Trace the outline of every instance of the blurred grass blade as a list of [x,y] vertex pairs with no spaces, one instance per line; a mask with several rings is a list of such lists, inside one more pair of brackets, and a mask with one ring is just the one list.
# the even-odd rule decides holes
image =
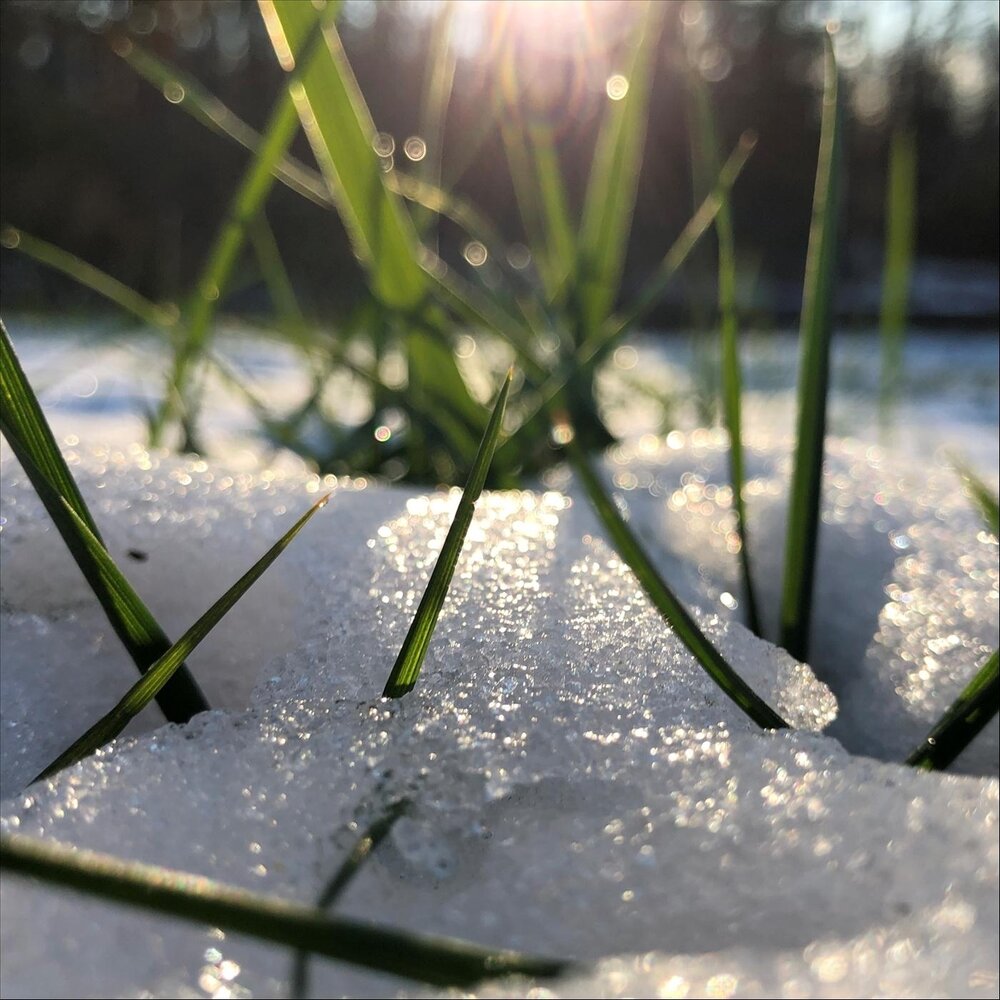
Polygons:
[[[722,415],[729,438],[729,467],[738,535],[740,539],[739,557],[747,627],[756,634],[761,634],[750,562],[746,508],[744,497],[745,470],[742,437],[742,379],[739,352],[739,333],[736,298],[736,268],[735,239],[728,191],[723,191],[715,221],[718,246],[718,302],[721,332]],[[702,141],[698,144],[704,163],[704,174],[714,178],[719,172],[716,130],[708,90],[700,75],[691,73],[695,112]]]
[[305,319],[283,260],[272,229],[263,209],[249,226],[248,230],[252,246],[271,301],[276,311],[279,325],[288,340],[297,345],[303,353],[309,354],[310,348]]
[[[416,163],[415,169],[419,178],[437,188],[441,188],[444,131],[454,82],[457,57],[451,39],[455,0],[446,0],[441,5],[433,25],[425,66],[426,75],[421,102],[419,135],[423,142],[423,156]],[[414,213],[414,219],[418,232],[425,234],[435,221],[435,213],[421,206]],[[433,249],[437,250],[437,239],[429,241]]]
[[18,250],[27,256],[66,275],[85,287],[94,291],[151,326],[170,331],[176,323],[176,313],[150,301],[116,279],[74,255],[12,226],[4,227],[0,241],[6,248]]
[[711,678],[750,718],[763,728],[774,729],[787,727],[787,723],[748,686],[711,643],[660,575],[603,485],[583,450],[572,440],[567,447],[568,458],[595,511],[608,532],[619,555],[632,570],[649,598],[665,620]]
[[481,494],[501,430],[504,411],[513,376],[513,368],[508,372],[500,391],[453,520],[415,615],[383,691],[383,697],[398,698],[412,690],[416,682],[454,572],[473,514],[475,504]]
[[892,408],[898,395],[903,365],[903,348],[915,244],[917,189],[917,154],[915,138],[911,132],[897,130],[893,133],[890,146],[888,180],[886,196],[886,229],[880,326],[881,346],[881,367],[879,415],[883,431],[887,430]]
[[[0,428],[123,645],[142,674],[171,646],[160,626],[107,554],[95,522],[71,474],[14,351],[6,330],[0,321]],[[181,724],[210,706],[186,667],[181,666],[169,685],[159,692],[158,703],[167,720]]]
[[[274,105],[263,138],[234,195],[196,283],[195,290],[185,310],[183,329],[184,337],[175,355],[162,406],[151,426],[151,443],[160,444],[164,430],[183,408],[188,410],[189,419],[193,421],[195,406],[187,397],[189,370],[202,351],[209,337],[213,320],[247,237],[247,227],[256,219],[273,185],[275,167],[282,161],[299,127],[298,111],[288,92],[282,91]],[[320,65],[322,54],[321,25],[334,17],[339,4],[330,4],[317,20],[310,19],[301,35],[291,37],[289,53],[301,54],[303,76],[308,74],[310,67]]]
[[743,134],[721,170],[715,187],[691,218],[652,274],[644,283],[634,300],[610,320],[606,330],[584,348],[595,352],[607,342],[615,341],[646,319],[660,301],[667,287],[679,268],[685,263],[694,248],[714,222],[722,205],[756,146],[757,138],[755,133],[748,131]]
[[612,100],[598,137],[584,201],[579,237],[578,283],[582,326],[579,338],[581,342],[593,335],[611,312],[619,289],[634,208],[645,139],[649,99],[660,32],[668,4],[646,3],[642,9],[632,63],[627,76],[626,93],[617,100]]
[[[375,819],[356,842],[348,855],[324,888],[317,900],[316,907],[325,912],[331,908],[361,870],[364,864],[388,835],[397,821],[405,812],[409,805],[405,800],[394,803]],[[299,1000],[305,1000],[309,992],[309,962],[311,952],[301,949],[296,951],[291,974],[290,996]]]
[[101,899],[112,900],[152,912],[247,935],[281,945],[304,948],[331,959],[440,986],[470,986],[484,979],[516,974],[547,977],[572,970],[570,963],[505,951],[491,950],[463,941],[382,928],[357,921],[331,917],[314,908],[220,883],[198,875],[118,858],[18,834],[3,834],[0,840],[0,865],[5,871],[35,878]]
[[318,14],[312,5],[286,0],[260,0],[260,7],[277,56],[286,70],[297,72],[289,88],[311,146],[329,186],[354,249],[368,273],[370,286],[380,302],[411,320],[422,320],[409,329],[406,337],[410,387],[417,396],[432,387],[438,396],[452,399],[469,426],[477,430],[483,426],[483,410],[471,396],[448,346],[426,331],[429,283],[420,262],[422,254],[416,231],[400,197],[388,185],[374,144],[376,129],[332,21],[323,23],[323,43],[314,59],[298,73],[287,55],[314,25]]
[[802,662],[807,658],[819,526],[829,366],[836,264],[837,228],[840,194],[841,99],[839,94],[838,73],[831,36],[825,35],[825,74],[822,122],[801,318],[797,437],[790,493],[780,622],[782,647]]
[[997,496],[990,489],[968,466],[955,456],[950,456],[950,459],[963,479],[968,490],[979,509],[988,528],[995,537],[1000,538],[1000,503]]
[[[41,772],[35,780],[44,779],[88,756],[119,735],[135,715],[142,711],[173,676],[181,664],[288,546],[309,520],[330,499],[328,495],[315,504],[220,598],[161,656],[126,694],[117,705]],[[65,510],[76,520],[78,530],[102,576],[112,584],[117,583],[116,570],[112,561],[98,541],[87,529],[85,525],[66,503]]]
[[999,652],[995,650],[973,679],[930,732],[923,742],[907,757],[906,764],[925,770],[941,770],[949,766],[1000,710],[1000,676],[998,672]]
[[[198,81],[126,37],[120,36],[112,40],[112,49],[140,76],[163,93],[166,98],[186,111],[196,120],[218,134],[234,141],[256,155],[264,140],[260,133],[245,122]],[[277,179],[302,196],[320,206],[330,207],[331,201],[322,179],[316,172],[290,156],[285,156],[275,162],[273,169]]]

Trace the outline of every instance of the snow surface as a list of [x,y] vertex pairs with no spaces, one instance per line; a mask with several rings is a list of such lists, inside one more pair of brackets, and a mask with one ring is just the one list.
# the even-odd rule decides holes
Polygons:
[[[997,996],[998,780],[927,774],[848,753],[827,728],[854,750],[899,759],[996,644],[997,551],[951,472],[890,467],[876,450],[851,442],[831,442],[814,661],[843,704],[808,669],[740,627],[722,441],[708,433],[636,443],[612,455],[607,468],[638,530],[656,543],[669,577],[746,680],[796,726],[794,732],[761,733],[713,685],[662,622],[572,489],[483,496],[417,689],[399,703],[377,698],[447,529],[458,496],[319,480],[302,470],[241,472],[125,447],[73,449],[73,467],[114,553],[170,632],[176,634],[268,546],[321,489],[334,488],[333,500],[190,662],[218,709],[183,727],[157,727],[155,709],[107,750],[39,786],[24,784],[123,690],[131,672],[18,468],[3,464],[2,824],[4,828],[183,869],[304,901],[314,900],[361,828],[386,805],[405,799],[410,809],[337,905],[343,915],[594,963],[587,971],[557,982],[484,984],[479,996]],[[0,912],[4,995],[106,996],[287,996],[290,954],[245,938],[129,911],[7,877]],[[757,573],[772,596],[779,562],[784,449],[764,443],[753,454],[752,512]],[[313,995],[422,995],[418,986],[315,960]],[[996,727],[962,761],[966,771],[997,773]],[[67,663],[83,649],[86,661],[75,674]]]

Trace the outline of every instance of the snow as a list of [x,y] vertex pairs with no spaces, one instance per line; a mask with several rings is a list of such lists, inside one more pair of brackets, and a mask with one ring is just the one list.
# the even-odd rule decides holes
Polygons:
[[[152,708],[135,733],[43,785],[23,785],[131,681],[131,668],[99,619],[20,471],[9,459],[3,467],[3,828],[195,872],[303,901],[314,900],[361,828],[388,805],[405,799],[410,809],[337,905],[345,916],[589,962],[588,970],[554,983],[485,984],[474,996],[714,996],[997,995],[998,781],[994,778],[929,775],[848,753],[832,732],[849,744],[867,727],[857,703],[868,701],[881,735],[865,752],[897,757],[969,676],[996,633],[996,549],[951,473],[925,467],[919,480],[859,443],[831,441],[824,546],[816,653],[829,684],[844,690],[842,707],[810,670],[739,626],[722,440],[707,433],[630,446],[609,456],[608,471],[639,530],[653,542],[683,597],[699,607],[703,626],[750,683],[796,726],[792,732],[761,733],[722,695],[660,620],[574,491],[487,493],[479,507],[418,686],[399,703],[377,698],[455,509],[457,492],[426,494],[356,481],[323,481],[294,466],[250,473],[125,447],[74,446],[69,458],[114,553],[172,634],[186,625],[324,489],[334,498],[190,663],[218,709],[183,727],[160,727]],[[9,877],[4,879],[0,925],[4,995],[114,996],[286,996],[291,955],[243,937],[126,911]],[[779,444],[754,448],[752,500],[761,583],[775,579],[785,452]],[[316,960],[314,995],[422,995],[415,985]],[[995,728],[964,768],[996,774]],[[899,681],[905,654],[922,656],[916,681]],[[852,636],[862,664],[831,655]],[[87,659],[75,674],[67,661],[83,648]]]

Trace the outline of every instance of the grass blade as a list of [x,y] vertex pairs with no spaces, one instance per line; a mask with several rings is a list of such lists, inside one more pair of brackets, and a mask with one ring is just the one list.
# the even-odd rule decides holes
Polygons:
[[[316,905],[319,910],[325,911],[332,907],[360,871],[364,864],[391,831],[396,822],[405,812],[409,805],[405,800],[394,803],[379,816],[356,842],[347,857],[338,868],[319,896]],[[291,975],[290,996],[299,1000],[305,1000],[309,992],[309,966],[310,952],[300,948],[296,952]]]
[[907,764],[925,770],[940,770],[949,766],[1000,709],[1000,674],[998,670],[998,651],[994,652],[972,680],[933,728],[923,742],[906,759]]
[[892,407],[898,395],[903,363],[903,347],[915,243],[917,188],[917,154],[915,138],[911,132],[895,131],[891,140],[886,198],[886,230],[880,327],[882,353],[879,406],[880,423],[883,431],[887,430]]
[[804,661],[807,657],[820,512],[821,488],[837,244],[837,220],[840,196],[841,100],[839,94],[838,73],[831,36],[825,36],[825,77],[821,131],[801,319],[797,438],[790,494],[780,621],[782,646],[795,658]]
[[383,691],[383,697],[398,698],[412,690],[416,682],[453,575],[473,514],[475,504],[481,493],[501,431],[503,415],[513,375],[513,368],[508,373],[499,394],[449,531],[415,615]]
[[757,724],[766,729],[786,728],[788,724],[749,687],[710,642],[658,572],[603,485],[584,452],[576,443],[571,441],[567,448],[568,458],[595,511],[607,530],[619,555],[633,571],[650,600],[702,667],[722,690]]
[[[132,589],[106,551],[93,518],[63,458],[42,411],[14,351],[5,327],[0,324],[0,428],[109,620],[109,622],[142,674],[171,646],[169,640],[141,599]],[[168,721],[183,723],[210,706],[186,667],[180,667],[169,685],[159,692],[158,703]]]
[[[746,508],[744,497],[745,468],[742,441],[742,380],[739,353],[739,328],[736,298],[736,268],[735,239],[728,192],[724,190],[715,222],[718,245],[718,301],[721,339],[722,405],[723,421],[729,436],[729,463],[737,530],[740,540],[739,555],[747,626],[756,634],[761,633],[750,562]],[[705,173],[715,177],[719,171],[715,122],[707,89],[699,74],[691,74],[694,104],[702,140],[698,145],[705,163]]]
[[955,456],[951,456],[952,463],[963,479],[968,490],[979,509],[988,528],[993,535],[1000,539],[1000,504],[998,498],[980,478],[973,473],[971,469]]
[[483,979],[515,974],[546,977],[570,971],[570,963],[505,951],[486,949],[464,941],[408,933],[327,915],[317,909],[270,896],[261,895],[195,875],[158,866],[122,860],[106,854],[82,850],[17,834],[3,834],[0,840],[0,866],[7,871],[39,879],[95,897],[127,904],[144,910],[247,935],[273,943],[307,949],[331,959],[440,986],[470,986]]
[[667,5],[659,3],[647,3],[643,11],[628,78],[628,91],[620,100],[613,101],[599,135],[586,191],[580,228],[577,282],[581,314],[580,342],[584,342],[598,330],[611,312],[619,288],[636,196],[645,138],[649,99],[658,41]]
[[66,275],[85,287],[91,289],[154,328],[172,330],[176,322],[175,313],[150,301],[116,279],[76,256],[49,243],[12,226],[7,226],[0,240],[5,248],[18,250],[27,256]]
[[[109,712],[39,774],[36,780],[44,779],[88,756],[120,734],[127,725],[157,694],[176,672],[180,665],[279,556],[312,517],[330,499],[328,495],[315,504],[221,597],[149,669],[144,675]],[[65,509],[77,522],[77,527],[102,575],[114,580],[115,567],[104,549],[67,504]]]

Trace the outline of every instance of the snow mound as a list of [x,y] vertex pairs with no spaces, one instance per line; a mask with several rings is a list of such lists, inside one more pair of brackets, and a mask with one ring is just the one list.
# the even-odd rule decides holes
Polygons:
[[[337,906],[347,916],[598,964],[580,976],[543,985],[548,996],[841,995],[853,992],[996,994],[998,782],[928,775],[852,756],[822,731],[837,713],[833,695],[807,668],[726,618],[703,562],[713,557],[686,516],[695,556],[675,548],[684,596],[703,606],[702,625],[752,684],[797,730],[762,734],[710,681],[668,629],[607,545],[587,507],[562,493],[496,493],[483,496],[417,689],[398,703],[378,697],[450,521],[458,493],[425,495],[355,482],[322,482],[304,473],[244,475],[136,450],[74,454],[77,475],[113,550],[166,626],[176,633],[272,542],[320,489],[334,488],[334,498],[275,566],[279,573],[239,620],[235,611],[191,665],[221,711],[125,738],[44,785],[23,785],[131,682],[131,668],[94,612],[21,474],[5,466],[0,556],[4,561],[3,828],[204,874],[264,892],[313,901],[365,825],[396,802],[408,809]],[[0,915],[5,994],[62,995],[69,981],[79,996],[286,996],[291,957],[286,951],[6,878]],[[315,960],[314,994],[386,995],[415,986]],[[523,995],[541,983],[487,985],[481,995]],[[64,672],[81,648],[89,658],[76,675]]]

